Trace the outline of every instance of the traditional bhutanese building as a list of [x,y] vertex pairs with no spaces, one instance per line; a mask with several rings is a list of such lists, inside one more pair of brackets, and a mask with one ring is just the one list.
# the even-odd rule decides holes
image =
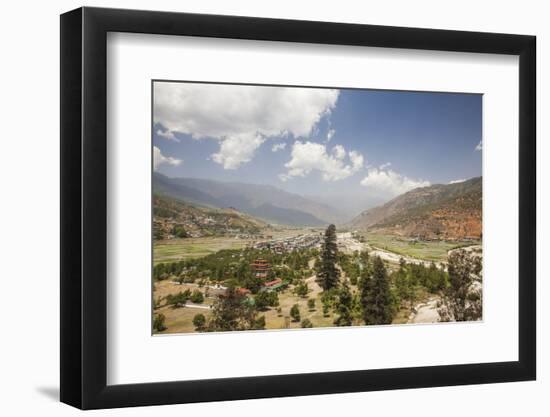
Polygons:
[[266,279],[268,275],[269,270],[271,269],[268,261],[263,259],[256,259],[251,265],[251,267],[254,273],[257,278]]
[[278,278],[271,281],[267,282],[264,283],[262,288],[261,291],[277,291],[281,290],[287,286],[287,282],[282,281],[280,278]]
[[245,288],[237,287],[239,288],[235,288],[235,292],[240,295],[247,295],[251,293],[251,291]]

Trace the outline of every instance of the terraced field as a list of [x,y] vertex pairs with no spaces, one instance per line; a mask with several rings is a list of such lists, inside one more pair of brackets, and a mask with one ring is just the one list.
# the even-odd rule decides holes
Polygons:
[[374,234],[367,234],[366,239],[368,244],[372,247],[392,252],[408,257],[430,261],[443,262],[447,260],[447,255],[448,251],[456,248],[480,244],[480,241],[414,241],[410,239],[392,235]]
[[173,262],[186,259],[203,257],[224,249],[239,249],[245,247],[252,240],[242,239],[237,239],[233,237],[206,237],[202,238],[193,238],[175,239],[159,241],[154,243],[154,265],[165,262]]

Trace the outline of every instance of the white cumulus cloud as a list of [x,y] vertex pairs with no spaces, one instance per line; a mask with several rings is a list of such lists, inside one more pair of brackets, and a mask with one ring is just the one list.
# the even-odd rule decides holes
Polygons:
[[332,152],[335,158],[339,160],[343,160],[345,158],[346,154],[346,152],[343,146],[341,145],[335,145],[332,150]]
[[322,89],[203,84],[157,82],[154,87],[154,122],[160,124],[171,133],[178,132],[191,135],[195,140],[208,138],[219,141],[220,150],[212,155],[212,160],[223,165],[225,169],[234,169],[251,160],[257,148],[270,137],[292,135],[296,138],[308,136],[323,117],[329,115],[336,104],[339,94],[339,90]]
[[272,152],[277,152],[281,150],[284,150],[286,146],[286,143],[284,142],[280,142],[282,143],[277,143],[272,146]]
[[[308,141],[305,142],[297,141],[292,145],[291,158],[285,165],[287,172],[280,175],[280,179],[285,181],[294,177],[304,177],[314,171],[321,172],[323,180],[328,181],[334,181],[341,180],[350,176],[357,172],[363,167],[364,159],[360,153],[355,151],[346,152],[345,148],[340,145],[335,145],[329,153],[325,144],[316,143]],[[350,163],[346,163],[345,158],[347,154]]]
[[362,154],[356,151],[353,150],[348,153],[349,157],[352,164],[352,169],[354,172],[358,171],[363,168],[364,160],[364,158]]
[[172,131],[168,130],[162,131],[164,130],[158,129],[157,128],[156,134],[160,137],[177,142],[180,142],[180,140],[176,137]]
[[161,164],[166,164],[174,166],[179,166],[182,162],[182,160],[174,158],[169,156],[165,156],[163,155],[158,147],[154,146],[153,151],[153,165],[155,172]]
[[390,169],[369,168],[367,172],[367,176],[363,178],[360,184],[383,195],[393,197],[419,187],[425,187],[431,185],[428,181],[412,179],[402,175]]
[[265,140],[259,134],[239,134],[229,136],[220,142],[220,148],[218,152],[211,155],[213,161],[223,165],[225,169],[237,169],[241,164],[251,161],[255,151]]

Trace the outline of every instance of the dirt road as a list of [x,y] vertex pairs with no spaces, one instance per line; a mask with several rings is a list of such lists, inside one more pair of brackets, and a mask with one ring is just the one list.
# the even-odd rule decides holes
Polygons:
[[403,256],[396,253],[384,250],[371,246],[366,243],[362,243],[353,238],[338,239],[338,244],[340,249],[349,254],[355,251],[361,251],[367,249],[372,256],[379,256],[383,260],[393,263],[398,263],[402,257],[407,263],[422,264],[429,267],[432,262],[404,256]]
[[415,308],[416,313],[413,311],[409,317],[408,323],[435,323],[439,322],[440,318],[437,308],[439,297],[434,296],[429,299],[425,302],[417,305]]
[[427,267],[431,266],[431,261],[427,261],[409,257],[403,256],[399,254],[392,252],[386,251],[381,249],[375,248],[368,246],[369,254],[373,256],[379,256],[383,260],[394,263],[399,263],[401,258],[402,258],[408,263],[416,264],[420,265],[421,264]]

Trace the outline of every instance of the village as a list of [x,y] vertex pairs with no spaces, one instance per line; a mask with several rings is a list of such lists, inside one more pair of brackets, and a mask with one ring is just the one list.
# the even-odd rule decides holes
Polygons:
[[316,232],[318,233],[300,234],[296,236],[286,237],[275,239],[268,235],[269,240],[263,240],[258,242],[254,242],[250,245],[254,248],[261,250],[266,249],[278,254],[304,249],[319,248],[322,242],[322,232]]
[[263,231],[270,231],[270,226],[266,223],[242,213],[231,207],[218,209],[205,207],[194,206],[163,195],[154,195],[154,204],[153,228],[155,240],[170,240],[184,238],[198,238],[210,236],[229,236],[238,239],[254,239],[263,238]]

